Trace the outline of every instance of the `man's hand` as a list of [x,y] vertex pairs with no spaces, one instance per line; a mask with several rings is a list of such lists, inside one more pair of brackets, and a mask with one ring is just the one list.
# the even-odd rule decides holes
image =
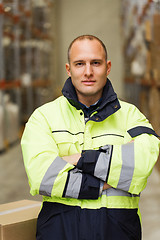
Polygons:
[[107,189],[111,188],[111,186],[105,182],[103,188],[103,190],[107,190]]
[[62,157],[62,159],[71,164],[76,166],[78,161],[81,156],[81,153],[76,153],[78,154],[69,155],[71,156],[66,156]]

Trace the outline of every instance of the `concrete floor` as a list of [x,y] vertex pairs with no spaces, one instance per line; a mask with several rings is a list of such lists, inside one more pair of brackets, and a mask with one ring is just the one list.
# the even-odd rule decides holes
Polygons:
[[[41,197],[37,196],[38,197],[32,197],[29,193],[29,188],[26,175],[24,168],[20,146],[21,145],[17,144],[9,149],[8,151],[0,155],[0,204],[24,199],[41,200]],[[140,209],[142,214],[143,232],[143,240],[159,240],[160,238],[160,180],[160,176],[155,168],[148,181],[147,188],[143,192],[141,196]]]

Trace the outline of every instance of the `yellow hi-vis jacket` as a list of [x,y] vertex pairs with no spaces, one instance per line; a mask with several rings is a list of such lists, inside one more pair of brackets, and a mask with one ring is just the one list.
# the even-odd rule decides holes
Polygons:
[[[35,110],[26,125],[21,141],[25,167],[28,177],[32,195],[40,194],[43,195],[43,201],[56,202],[68,205],[77,206],[84,208],[97,209],[102,207],[113,208],[124,208],[129,209],[138,208],[138,204],[141,191],[145,188],[148,176],[150,175],[158,156],[160,143],[151,125],[141,112],[133,105],[118,100],[108,79],[103,93],[102,102],[98,108],[92,112],[90,117],[85,122],[83,109],[76,100],[76,98],[70,78],[65,83],[63,91],[64,95],[51,102],[44,105]],[[76,153],[82,153],[79,161],[76,167],[62,159],[63,156],[69,156]],[[113,187],[107,190],[101,191],[104,181]]]

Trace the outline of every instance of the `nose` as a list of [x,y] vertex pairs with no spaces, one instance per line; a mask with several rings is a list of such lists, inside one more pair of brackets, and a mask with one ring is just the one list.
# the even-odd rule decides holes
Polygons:
[[91,64],[86,64],[85,66],[84,75],[87,77],[89,77],[93,75],[93,70]]

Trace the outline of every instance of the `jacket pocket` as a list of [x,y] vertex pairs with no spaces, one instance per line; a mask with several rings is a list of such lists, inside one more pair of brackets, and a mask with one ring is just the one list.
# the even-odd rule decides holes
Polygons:
[[67,131],[53,131],[52,133],[55,141],[59,150],[59,153],[60,157],[67,156],[68,156],[75,153],[80,152],[81,152],[83,144],[83,133],[72,133],[66,130]]

